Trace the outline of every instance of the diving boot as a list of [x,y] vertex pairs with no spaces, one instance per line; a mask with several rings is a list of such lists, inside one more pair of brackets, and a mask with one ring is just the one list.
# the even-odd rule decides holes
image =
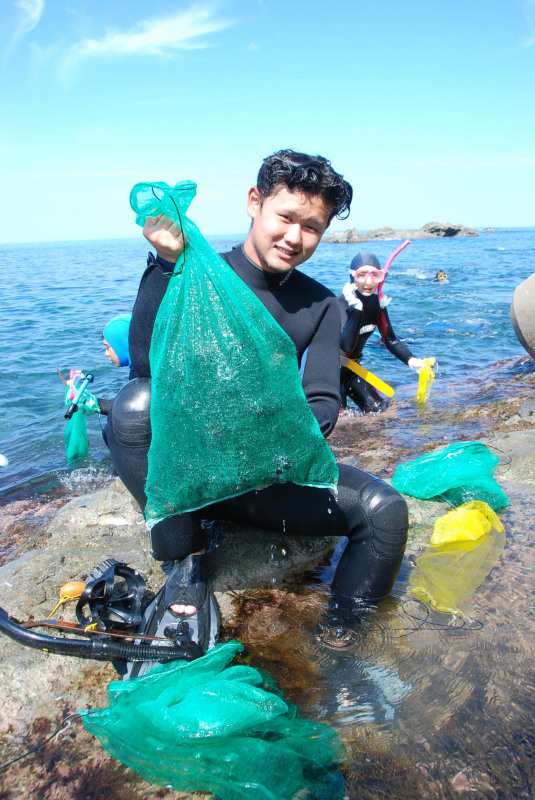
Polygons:
[[[163,637],[196,651],[200,655],[213,647],[217,643],[220,622],[219,613],[213,594],[204,576],[204,555],[191,555],[176,563],[169,575],[166,582],[146,609],[137,632],[148,636]],[[128,662],[122,679],[138,677],[147,673],[157,662]],[[176,614],[170,609],[171,605],[190,605],[196,607],[196,612],[190,615]]]

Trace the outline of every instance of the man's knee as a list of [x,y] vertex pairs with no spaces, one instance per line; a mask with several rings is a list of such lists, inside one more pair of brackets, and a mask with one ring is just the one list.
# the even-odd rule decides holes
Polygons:
[[396,558],[403,554],[407,542],[408,524],[408,508],[404,499],[393,487],[377,479],[375,486],[375,492],[371,502],[369,515],[373,530],[372,547],[377,554],[384,558]]
[[345,465],[339,465],[341,489],[351,532],[356,540],[368,539],[373,551],[382,558],[394,559],[403,554],[407,540],[408,522],[408,507],[402,496],[390,485],[368,473]]
[[123,447],[134,448],[148,448],[151,441],[150,406],[151,400],[151,381],[147,378],[135,378],[122,388],[114,400],[111,417],[113,425],[113,434],[119,445]]
[[134,379],[124,386],[115,399],[108,416],[108,423],[106,427],[106,439],[115,471],[143,510],[146,502],[145,485],[147,474],[147,456],[151,438],[150,413],[150,379]]

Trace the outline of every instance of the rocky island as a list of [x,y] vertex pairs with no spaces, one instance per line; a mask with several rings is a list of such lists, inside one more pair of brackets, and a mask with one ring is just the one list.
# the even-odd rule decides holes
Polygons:
[[457,236],[474,237],[479,235],[476,229],[457,224],[430,222],[418,229],[410,230],[395,230],[389,227],[384,227],[370,231],[360,232],[355,228],[348,229],[344,232],[328,234],[323,237],[323,242],[334,243],[356,243],[374,240],[393,240],[437,238],[447,238]]

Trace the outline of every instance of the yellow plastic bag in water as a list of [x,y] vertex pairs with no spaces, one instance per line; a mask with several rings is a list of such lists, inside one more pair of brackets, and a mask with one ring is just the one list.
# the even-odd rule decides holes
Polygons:
[[492,528],[501,533],[504,529],[501,522],[493,510],[486,502],[477,500],[465,503],[437,519],[435,523],[434,530],[430,543],[434,547],[451,542],[466,541],[476,541],[490,532]]
[[[430,547],[417,561],[415,567],[409,577],[409,583],[413,594],[439,612],[451,614],[466,619],[466,615],[459,607],[470,598],[474,592],[482,583],[500,558],[505,544],[505,535],[503,525],[487,504],[480,501],[473,501],[448,513],[442,519],[453,516],[455,525],[455,514],[464,508],[465,518],[471,520],[471,529],[473,534],[487,527],[487,532],[479,535],[476,541],[467,539],[465,526],[465,541],[443,539],[443,543]],[[474,506],[487,508],[473,508]]]
[[419,375],[418,389],[414,399],[417,404],[425,404],[428,398],[429,391],[434,380],[435,375],[434,374],[433,367],[437,360],[433,357],[423,359],[425,366],[420,370]]

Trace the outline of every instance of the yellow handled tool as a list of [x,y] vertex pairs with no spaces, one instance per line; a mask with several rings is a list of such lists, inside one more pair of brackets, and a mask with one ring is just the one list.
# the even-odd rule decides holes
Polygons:
[[356,361],[341,355],[340,361],[342,366],[344,366],[352,371],[387,396],[391,398],[394,394],[394,389],[372,373],[363,367]]

